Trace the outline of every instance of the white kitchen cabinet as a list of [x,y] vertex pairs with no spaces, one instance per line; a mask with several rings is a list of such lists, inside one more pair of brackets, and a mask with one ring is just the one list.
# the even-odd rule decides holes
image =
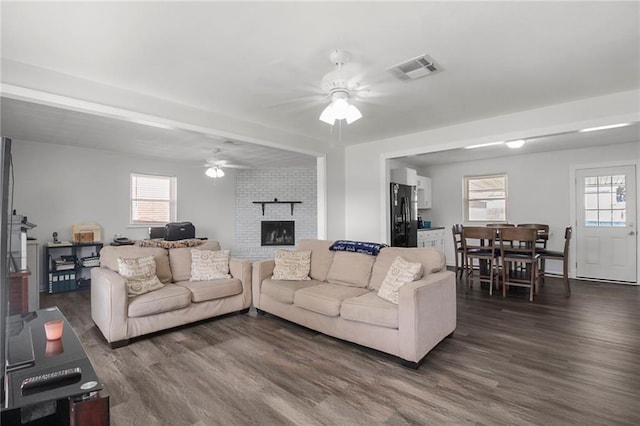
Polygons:
[[413,186],[418,186],[417,177],[417,172],[415,169],[405,168],[399,168],[397,169],[391,169],[391,182],[401,184]]
[[417,247],[432,247],[437,249],[444,254],[444,249],[445,229],[424,229],[418,230],[417,243]]
[[432,191],[431,178],[422,176],[417,176],[417,209],[428,209],[432,208]]

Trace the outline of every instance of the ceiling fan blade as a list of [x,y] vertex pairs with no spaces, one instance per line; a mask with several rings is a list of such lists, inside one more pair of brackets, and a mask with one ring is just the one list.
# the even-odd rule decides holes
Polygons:
[[235,164],[226,164],[222,166],[219,167],[223,168],[242,169],[250,169],[253,167],[243,165]]
[[273,103],[265,106],[267,108],[277,108],[285,106],[289,106],[293,104],[308,104],[310,103],[315,104],[319,104],[325,101],[329,97],[324,94],[313,94],[307,95],[294,97]]

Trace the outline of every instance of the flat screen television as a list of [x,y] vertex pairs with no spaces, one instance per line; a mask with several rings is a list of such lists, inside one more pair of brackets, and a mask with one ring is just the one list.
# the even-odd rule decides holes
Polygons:
[[11,143],[11,139],[2,137],[1,139],[0,162],[0,175],[1,207],[0,214],[1,218],[0,229],[0,301],[0,365],[2,376],[2,407],[4,407],[7,399],[5,396],[6,382],[7,338],[7,318],[9,314],[9,281],[10,265],[12,261],[10,254],[11,227],[11,222],[10,217],[12,208],[13,182],[12,178]]

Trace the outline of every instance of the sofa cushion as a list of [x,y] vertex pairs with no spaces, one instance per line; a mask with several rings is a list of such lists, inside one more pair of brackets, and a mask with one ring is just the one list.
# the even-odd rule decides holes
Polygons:
[[320,281],[314,280],[296,281],[267,279],[263,281],[261,288],[261,292],[266,295],[279,302],[287,304],[293,304],[294,299],[294,295],[298,290],[317,285],[322,284]]
[[294,299],[294,305],[314,312],[333,317],[339,316],[341,305],[343,300],[359,296],[368,292],[368,289],[329,283],[324,283],[315,286],[301,289],[295,292]]
[[303,280],[310,280],[309,276],[311,253],[310,251],[297,251],[275,250],[275,265],[272,276],[276,280],[292,280],[296,281]]
[[400,256],[410,262],[418,262],[422,264],[422,277],[426,276],[431,273],[437,272],[445,268],[445,259],[443,254],[435,248],[411,248],[387,247],[380,250],[372,270],[371,279],[368,287],[377,291],[380,287],[390,268],[396,257]]
[[304,251],[311,251],[311,264],[309,276],[313,279],[325,282],[334,257],[334,252],[329,250],[329,248],[333,243],[333,241],[323,240],[317,240],[303,239],[298,242],[297,250]]
[[102,267],[106,267],[111,270],[118,272],[118,258],[135,258],[153,255],[156,266],[156,274],[159,280],[163,283],[167,283],[171,281],[172,275],[169,263],[168,251],[162,248],[154,247],[120,246],[104,246],[100,252],[100,263]]
[[191,276],[190,281],[198,281],[231,278],[229,271],[229,250],[219,250],[215,251],[207,250],[191,249]]
[[376,292],[371,291],[360,296],[347,299],[343,301],[341,306],[340,315],[343,319],[361,322],[370,324],[394,329],[398,329],[399,319],[398,310],[398,306],[377,296]]
[[164,284],[160,282],[156,274],[156,267],[154,257],[151,255],[137,258],[118,258],[118,272],[125,280],[127,288],[128,296],[133,297],[163,288]]
[[183,308],[189,305],[191,300],[191,292],[186,288],[172,284],[168,284],[158,290],[138,296],[129,300],[128,313],[128,317],[142,317],[171,311]]
[[187,288],[191,293],[191,302],[197,302],[218,299],[240,294],[243,290],[241,281],[239,279],[231,278],[227,278],[223,279],[219,279],[199,281],[187,281],[177,282],[174,284]]
[[[191,277],[191,247],[184,247],[182,248],[173,248],[169,249],[169,259],[173,280],[177,282],[182,281],[188,281]],[[221,250],[220,245],[218,241],[208,240],[196,248],[200,250]]]
[[399,304],[399,289],[404,285],[419,279],[422,275],[422,267],[421,263],[415,262],[408,262],[400,256],[397,256],[389,269],[385,278],[382,283],[380,288],[377,293],[379,297],[395,304]]
[[358,287],[367,287],[370,278],[372,267],[376,258],[377,257],[361,253],[345,252],[336,252],[327,276],[327,281],[331,283],[339,284]]

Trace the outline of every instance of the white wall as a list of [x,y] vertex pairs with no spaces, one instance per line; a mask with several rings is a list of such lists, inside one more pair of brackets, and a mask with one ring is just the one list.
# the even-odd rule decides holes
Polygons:
[[328,143],[297,134],[199,109],[119,88],[16,62],[2,59],[3,79],[3,96],[13,99],[22,100],[135,122],[153,122],[166,126],[184,129],[221,138],[235,139],[257,144],[318,156],[326,156],[326,185],[322,182],[325,197],[320,208],[326,208],[326,215],[322,214],[319,220],[327,221],[320,228],[329,239],[345,238],[345,153],[342,143]]
[[[433,208],[424,212],[423,219],[432,221],[432,226],[443,226],[449,231],[453,223],[463,223],[463,176],[502,173],[507,173],[508,194],[507,220],[512,223],[542,223],[550,225],[550,237],[548,248],[561,251],[564,243],[564,227],[576,225],[571,222],[571,207],[575,202],[570,196],[572,182],[570,172],[572,166],[583,164],[592,164],[604,161],[629,161],[634,162],[638,160],[638,143],[632,143],[572,150],[556,151],[551,155],[543,153],[515,156],[504,158],[438,165],[419,170],[419,173],[432,178],[433,199]],[[445,253],[449,266],[455,263],[452,237],[448,231],[445,241]],[[553,272],[562,273],[562,265],[558,262],[550,261],[547,269]]]
[[326,238],[330,240],[345,239],[345,234],[346,213],[345,210],[346,195],[345,190],[345,153],[342,146],[333,146],[328,151],[326,158],[326,200],[327,234]]
[[388,216],[386,182],[388,183],[386,159],[415,154],[463,147],[475,143],[481,143],[499,140],[509,140],[564,132],[599,125],[638,120],[640,91],[630,91],[527,111],[451,126],[399,137],[346,147],[345,160],[346,208],[345,238],[368,241],[388,242]]
[[29,217],[29,221],[39,225],[28,233],[43,242],[50,241],[52,232],[57,231],[61,239],[71,239],[71,226],[75,223],[91,221],[99,224],[102,228],[102,240],[108,244],[116,233],[134,239],[141,239],[147,237],[147,228],[129,227],[129,173],[134,172],[177,176],[178,221],[190,221],[194,223],[197,235],[220,241],[223,248],[233,248],[235,241],[235,170],[227,170],[224,179],[212,179],[205,176],[202,168],[182,164],[128,157],[104,151],[13,140],[12,150],[15,177],[14,206],[18,213]]
[[[261,246],[261,221],[294,221],[295,242],[301,239],[317,239],[317,215],[316,168],[312,169],[270,169],[242,170],[238,172],[236,183],[236,244],[232,253],[233,257],[247,259],[254,261],[274,257],[274,250],[280,248],[290,250],[294,247],[266,246]],[[292,213],[290,204],[265,204],[263,214],[262,205],[252,203],[256,201],[272,201],[276,198],[280,201],[300,201],[300,204],[294,204]]]

